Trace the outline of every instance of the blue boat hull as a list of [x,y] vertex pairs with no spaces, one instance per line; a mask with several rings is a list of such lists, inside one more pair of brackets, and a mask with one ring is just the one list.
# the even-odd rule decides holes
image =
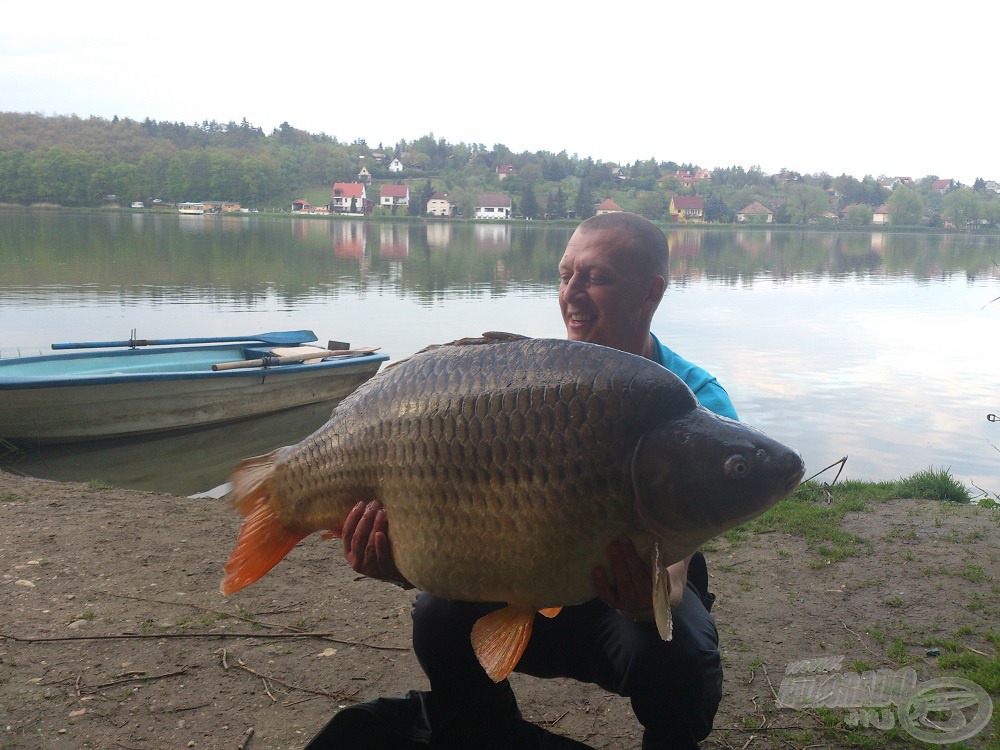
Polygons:
[[262,352],[244,344],[89,352],[0,360],[0,438],[37,442],[69,442],[155,433],[239,420],[309,404],[342,399],[375,374],[387,355],[375,354],[261,368],[211,371],[212,364],[258,358]]

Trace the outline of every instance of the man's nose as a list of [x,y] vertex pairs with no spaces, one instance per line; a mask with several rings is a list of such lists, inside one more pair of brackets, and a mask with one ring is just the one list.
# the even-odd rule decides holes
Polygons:
[[573,275],[566,284],[565,291],[566,298],[570,299],[579,298],[585,293],[586,287],[579,275]]

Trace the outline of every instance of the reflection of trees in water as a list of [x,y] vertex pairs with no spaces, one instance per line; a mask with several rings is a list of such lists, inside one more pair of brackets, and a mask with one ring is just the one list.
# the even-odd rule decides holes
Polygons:
[[[41,292],[54,287],[69,287],[79,294],[106,294],[168,300],[184,296],[209,296],[224,305],[229,300],[244,302],[274,295],[286,301],[317,295],[375,288],[431,301],[452,294],[504,294],[513,287],[538,286],[551,289],[557,284],[556,267],[573,227],[506,223],[384,222],[310,218],[277,219],[248,217],[7,212],[0,224],[0,255],[4,286]],[[878,273],[930,278],[961,274],[999,278],[997,237],[960,234],[897,234],[779,230],[721,230],[680,228],[668,230],[671,249],[671,284],[706,277],[729,283],[747,283],[763,275],[779,280],[803,275],[835,277]]]

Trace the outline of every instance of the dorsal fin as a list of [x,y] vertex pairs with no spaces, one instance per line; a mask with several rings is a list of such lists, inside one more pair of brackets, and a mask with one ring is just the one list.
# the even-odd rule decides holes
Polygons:
[[432,344],[416,352],[411,356],[387,365],[383,367],[383,372],[404,363],[413,356],[448,346],[459,346],[482,345],[528,339],[532,337],[512,333],[492,331],[488,331],[477,337],[468,337],[441,344]]

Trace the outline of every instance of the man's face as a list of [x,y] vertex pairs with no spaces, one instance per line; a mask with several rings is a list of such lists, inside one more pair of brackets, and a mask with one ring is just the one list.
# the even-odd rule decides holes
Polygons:
[[658,277],[643,278],[628,252],[622,249],[623,240],[628,239],[618,230],[574,232],[559,264],[560,281],[559,304],[569,339],[602,345],[638,353],[648,338],[648,325],[659,299]]

